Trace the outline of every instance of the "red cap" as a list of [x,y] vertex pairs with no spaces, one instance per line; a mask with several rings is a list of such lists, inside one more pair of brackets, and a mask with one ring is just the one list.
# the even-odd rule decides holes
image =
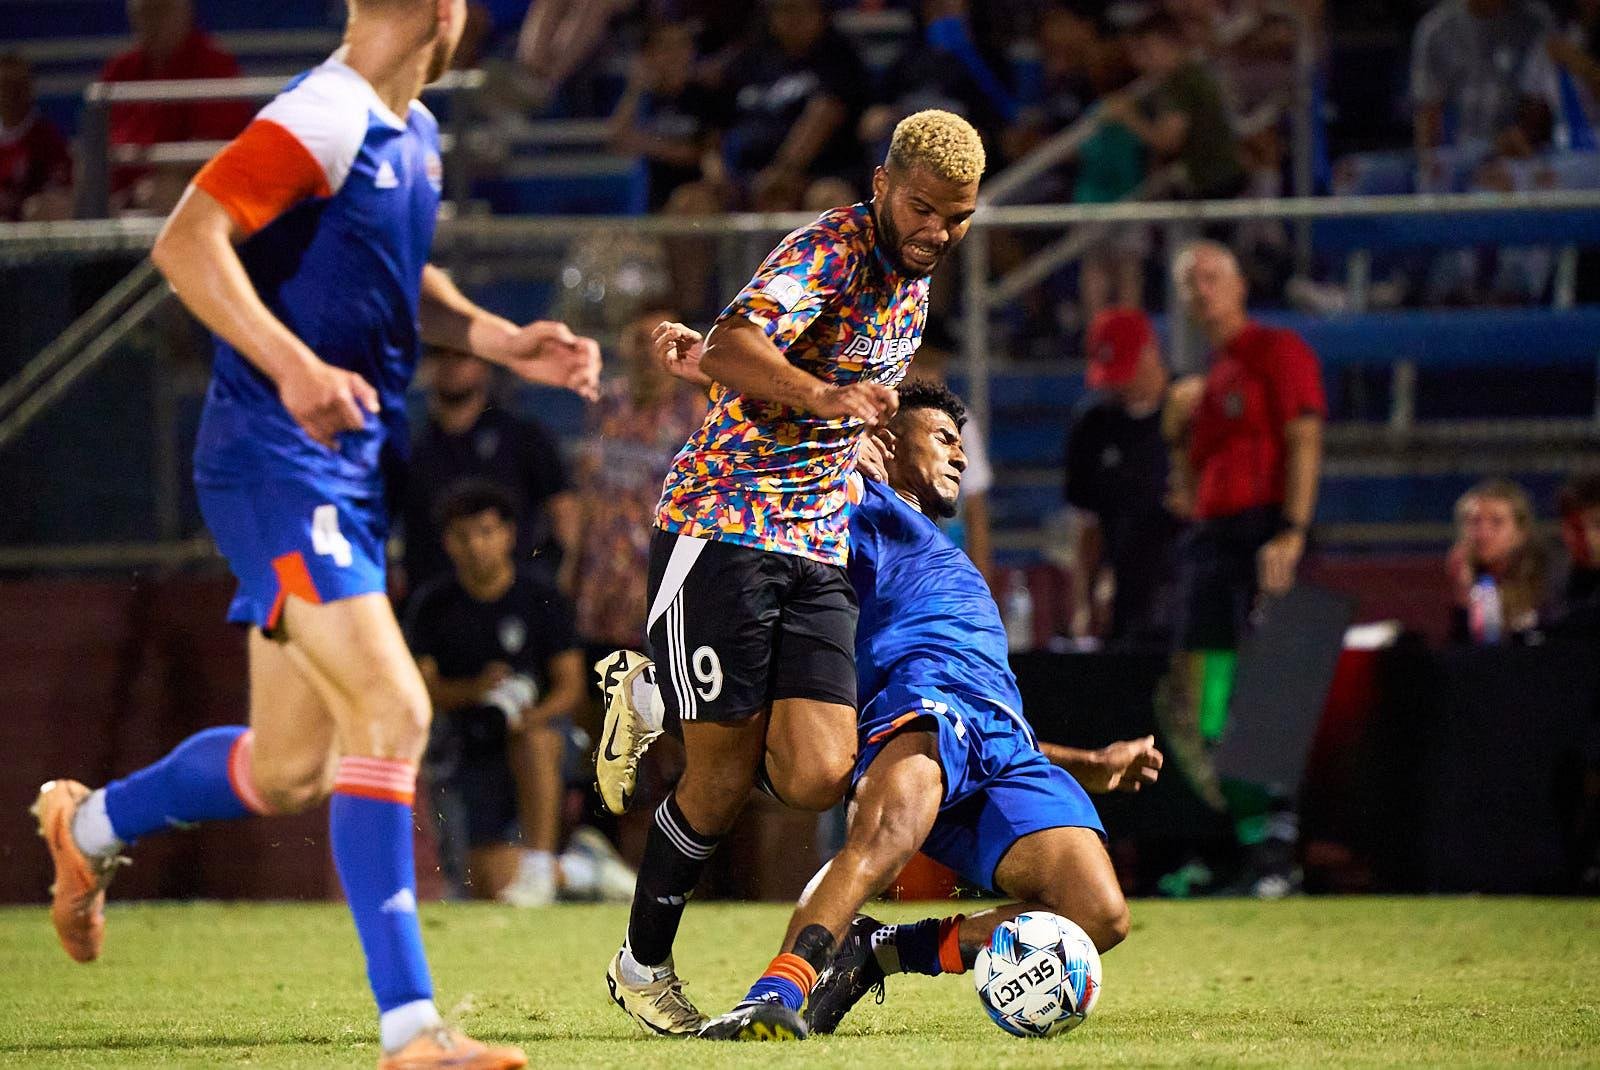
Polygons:
[[1154,327],[1143,311],[1129,308],[1110,308],[1099,313],[1091,323],[1086,338],[1086,350],[1089,363],[1086,380],[1091,389],[1102,389],[1124,385],[1134,378],[1142,351],[1155,339]]

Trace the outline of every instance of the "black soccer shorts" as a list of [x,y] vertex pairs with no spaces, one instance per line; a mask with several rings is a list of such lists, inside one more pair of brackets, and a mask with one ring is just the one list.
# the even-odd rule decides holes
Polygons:
[[656,530],[650,553],[648,632],[664,707],[684,721],[731,721],[747,718],[780,699],[806,699],[856,707],[854,644],[858,605],[845,569],[807,558]]

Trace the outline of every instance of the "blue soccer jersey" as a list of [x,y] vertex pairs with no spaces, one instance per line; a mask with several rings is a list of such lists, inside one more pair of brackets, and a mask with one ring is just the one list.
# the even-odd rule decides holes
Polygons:
[[997,607],[986,583],[971,560],[928,518],[882,483],[865,480],[862,498],[850,514],[850,577],[861,604],[856,643],[858,693],[865,698],[883,690],[887,683],[913,681],[974,693],[1020,711],[1021,697],[1009,666],[1007,637]]
[[363,430],[340,433],[336,452],[315,443],[296,425],[279,399],[275,385],[224,340],[217,339],[214,366],[194,457],[197,481],[218,485],[249,484],[267,476],[298,476],[346,494],[370,493],[380,485],[380,457],[388,447],[403,456],[406,449],[405,394],[421,352],[418,319],[422,271],[433,239],[442,181],[437,120],[418,102],[402,118],[388,109],[361,75],[335,58],[294,79],[196,178],[194,183],[221,203],[245,236],[238,251],[252,284],[267,307],[324,362],[359,374],[379,392],[382,411]]
[[850,514],[850,576],[860,603],[856,655],[861,706],[858,719],[859,755],[853,782],[858,782],[885,746],[901,731],[922,727],[933,733],[945,784],[939,814],[921,849],[977,886],[998,890],[995,872],[1007,850],[1020,838],[1049,829],[1070,826],[1105,832],[1090,798],[1072,776],[1045,758],[1021,713],[1022,701],[1009,665],[1007,638],[998,609],[979,571],[932,521],[882,483],[865,481],[859,502]]

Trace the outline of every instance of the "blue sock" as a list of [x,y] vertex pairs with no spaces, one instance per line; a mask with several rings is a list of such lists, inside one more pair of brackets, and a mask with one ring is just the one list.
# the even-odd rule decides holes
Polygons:
[[334,860],[363,947],[369,982],[381,1013],[433,997],[417,914],[413,844],[413,802],[416,768],[401,760],[347,757],[340,762],[330,806],[330,830]]
[[209,820],[239,819],[253,812],[230,772],[242,752],[248,766],[249,731],[240,725],[206,729],[184,740],[161,760],[124,778],[112,782],[105,787],[105,811],[118,838],[127,843],[153,832]]
[[803,958],[790,952],[777,956],[769,966],[765,974],[753,985],[740,1005],[766,1001],[776,1001],[797,1012],[801,1009],[810,990],[816,983],[816,970]]

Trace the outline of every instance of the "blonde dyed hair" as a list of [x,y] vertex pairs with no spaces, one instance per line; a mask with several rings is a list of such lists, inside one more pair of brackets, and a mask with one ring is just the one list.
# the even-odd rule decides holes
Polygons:
[[980,135],[970,123],[952,112],[931,109],[917,112],[900,121],[894,129],[887,157],[890,165],[902,170],[920,166],[927,168],[940,178],[957,183],[975,182],[982,176],[986,163],[986,155]]

